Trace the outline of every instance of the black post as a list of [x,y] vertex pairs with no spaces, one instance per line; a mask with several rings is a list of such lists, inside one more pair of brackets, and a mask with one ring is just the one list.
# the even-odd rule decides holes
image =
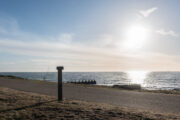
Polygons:
[[59,66],[57,67],[58,73],[58,101],[62,101],[63,99],[63,95],[62,82],[62,70],[65,69],[61,66]]

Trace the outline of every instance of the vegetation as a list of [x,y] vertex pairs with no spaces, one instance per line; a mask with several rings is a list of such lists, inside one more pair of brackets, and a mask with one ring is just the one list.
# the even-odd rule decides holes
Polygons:
[[11,89],[5,88],[0,88],[0,120],[11,119],[19,120],[30,119],[48,120],[53,119],[73,119],[71,120],[78,119],[83,120],[87,119],[96,120],[103,120],[107,119],[111,120],[114,119],[131,120],[129,119],[138,120],[151,120],[176,119],[180,119],[180,116],[167,114],[152,113],[147,111],[143,111],[137,110],[121,107],[117,107],[105,104],[101,104],[86,102],[79,101],[66,99],[65,98],[63,102],[58,102],[55,97],[42,95],[33,93],[19,91]]

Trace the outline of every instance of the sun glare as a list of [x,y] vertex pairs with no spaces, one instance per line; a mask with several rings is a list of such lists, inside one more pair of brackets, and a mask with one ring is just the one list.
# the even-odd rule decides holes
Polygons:
[[125,49],[130,50],[128,49],[136,50],[142,48],[145,43],[147,39],[148,33],[148,31],[144,26],[140,25],[135,25],[133,26],[132,26],[126,31],[125,36],[125,40],[123,46]]
[[144,78],[145,79],[148,72],[146,71],[128,71],[127,73],[130,80],[132,84],[139,84],[143,86],[144,82]]

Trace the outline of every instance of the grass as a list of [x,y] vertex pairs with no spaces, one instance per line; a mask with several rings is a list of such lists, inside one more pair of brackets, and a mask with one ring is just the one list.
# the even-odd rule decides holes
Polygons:
[[56,97],[49,96],[38,94],[28,92],[24,92],[11,89],[7,88],[4,88],[0,87],[0,120],[5,120],[9,119],[18,120],[32,119],[45,120],[67,119],[74,120],[114,120],[118,119],[123,120],[159,120],[172,119],[176,120],[180,119],[180,115],[166,114],[156,113],[152,113],[148,111],[144,111],[122,107],[113,106],[105,104],[100,104],[89,102],[85,102],[67,99],[64,99],[63,102],[58,102],[56,98]]
[[0,75],[0,77],[2,77],[14,79],[23,79],[25,78],[19,77],[18,77],[10,75]]

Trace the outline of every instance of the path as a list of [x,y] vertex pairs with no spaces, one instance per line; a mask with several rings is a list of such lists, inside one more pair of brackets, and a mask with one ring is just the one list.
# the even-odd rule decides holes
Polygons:
[[[180,95],[174,95],[158,93],[144,92],[129,91],[112,89],[98,88],[89,88],[80,86],[72,85],[64,85],[63,89],[63,93],[65,98],[80,100],[82,100],[92,102],[105,103],[115,105],[140,109],[145,110],[150,110],[156,112],[163,112],[180,114]],[[31,92],[39,93],[49,95],[56,96],[57,94],[57,85],[56,83],[44,82],[28,80],[24,80],[10,79],[0,78],[0,86],[5,87]]]

